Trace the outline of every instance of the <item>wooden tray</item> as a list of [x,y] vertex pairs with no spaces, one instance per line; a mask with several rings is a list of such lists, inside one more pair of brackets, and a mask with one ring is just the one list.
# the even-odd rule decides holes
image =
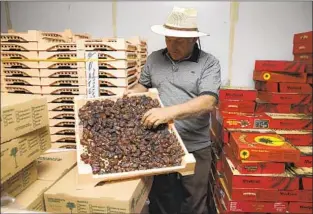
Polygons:
[[46,86],[42,86],[42,94],[47,95],[85,95],[87,90],[85,86],[75,87],[60,87]]
[[134,75],[126,78],[101,78],[99,79],[99,83],[100,87],[129,87],[127,86],[132,85],[137,82],[137,77],[138,76]]
[[126,51],[133,52],[137,50],[136,45],[131,44],[131,43],[124,39],[120,38],[104,38],[102,39],[97,39],[81,40],[77,41],[77,48],[78,50],[95,51]]
[[38,77],[5,77],[1,76],[2,84],[9,85],[17,85],[34,86],[40,86],[40,78]]
[[45,42],[39,42],[38,45],[37,50],[42,51],[52,52],[65,51],[75,51],[77,50],[76,46],[77,47],[75,42],[63,42],[55,43],[49,42],[51,43]]
[[[125,60],[129,61],[136,60],[137,56],[138,55],[134,52],[120,51],[97,51],[98,55],[98,59],[105,60]],[[85,53],[90,51],[77,50],[77,57],[80,58],[85,58]]]
[[[158,174],[164,174],[172,172],[178,172],[184,175],[189,175],[194,174],[195,160],[192,154],[189,154],[176,129],[173,124],[169,124],[169,131],[175,134],[185,154],[182,159],[181,166],[162,168],[158,169],[140,170],[136,171],[119,173],[115,173],[104,175],[93,175],[90,165],[86,164],[81,160],[80,156],[83,151],[83,147],[80,143],[80,139],[82,134],[83,129],[80,124],[80,120],[78,116],[79,109],[87,103],[87,101],[101,100],[105,100],[107,99],[115,101],[122,96],[116,96],[112,97],[103,97],[88,99],[83,97],[79,97],[75,98],[75,128],[76,138],[77,154],[78,176],[78,186],[85,185],[94,185],[102,181],[119,180],[138,177],[143,176],[150,176]],[[155,99],[158,99],[162,106],[157,90],[153,89],[146,93],[133,94],[129,96],[136,96],[145,95]]]
[[39,77],[39,69],[27,69],[9,68],[4,68],[2,69],[1,70],[1,74],[2,76],[11,77]]
[[63,119],[50,119],[49,122],[49,126],[52,127],[75,127],[75,120]]
[[32,30],[30,30],[26,32],[17,32],[1,33],[1,43],[8,42],[37,42],[41,41],[52,42],[66,42],[69,40],[68,35],[64,32],[47,32]]
[[124,93],[127,89],[128,88],[124,88],[108,87],[100,87],[99,92],[100,96],[112,96],[123,95]]
[[39,86],[30,86],[8,85],[1,84],[1,91],[4,92],[9,93],[13,93],[30,94],[41,94],[41,87]]
[[76,143],[75,135],[51,135],[51,142],[54,143]]
[[71,127],[50,127],[50,134],[53,135],[71,136],[75,136],[75,128]]
[[23,52],[6,51],[1,51],[1,59],[22,59],[20,60],[27,59],[38,59],[38,53],[37,51]]
[[74,97],[77,95],[45,95],[46,99],[47,97],[47,102],[50,103],[72,103],[73,105],[74,101]]
[[77,70],[77,68],[82,67],[80,68],[85,68],[85,63],[81,62],[70,62],[72,61],[64,62],[54,62],[40,61],[39,64],[38,68],[43,69],[61,69],[65,70],[70,69],[74,70],[73,69]]
[[61,119],[71,120],[75,119],[75,117],[74,112],[60,111],[48,111],[49,120],[50,119],[59,119],[63,120]]
[[84,68],[81,68],[77,69],[40,69],[40,77],[58,78],[77,78],[79,77],[84,78],[85,76],[85,72]]
[[[119,60],[103,62],[99,61],[98,63],[99,69],[126,69],[136,67],[137,63],[135,58],[134,60]],[[77,68],[85,68],[85,62],[78,62],[77,64]]]
[[76,42],[77,40],[86,39],[90,39],[93,37],[89,34],[85,33],[73,33],[71,40],[72,42]]
[[48,103],[48,111],[64,111],[69,112],[74,111],[74,104],[62,103]]
[[28,43],[1,43],[1,52],[8,51],[20,51],[24,52],[31,51],[36,51],[38,50],[38,46],[37,42],[30,42]]
[[56,52],[52,52],[40,51],[38,55],[39,59],[44,60],[60,59],[64,60],[68,59],[72,60],[77,59],[77,52],[75,51],[70,51],[64,52],[60,51]]
[[86,84],[86,79],[84,78],[41,78],[41,85],[44,86],[63,86],[67,87],[74,86],[85,86]]
[[35,69],[39,68],[39,66],[38,62],[23,61],[17,62],[19,61],[2,61],[2,63],[5,69],[17,68],[20,69]]

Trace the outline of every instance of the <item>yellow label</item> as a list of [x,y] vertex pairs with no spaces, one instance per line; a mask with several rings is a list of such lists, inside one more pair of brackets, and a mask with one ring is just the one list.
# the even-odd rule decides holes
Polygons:
[[285,142],[281,139],[275,137],[269,136],[258,136],[254,139],[257,143],[268,146],[278,147],[282,146]]
[[241,150],[240,153],[240,157],[243,159],[248,159],[250,155],[250,152],[247,150]]
[[265,80],[269,80],[271,77],[270,73],[264,73],[263,76],[264,81]]

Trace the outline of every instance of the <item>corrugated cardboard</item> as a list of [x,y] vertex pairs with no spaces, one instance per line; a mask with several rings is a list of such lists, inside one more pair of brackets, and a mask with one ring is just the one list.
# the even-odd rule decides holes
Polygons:
[[3,193],[7,193],[9,196],[14,197],[21,193],[24,190],[34,182],[37,180],[38,173],[37,172],[37,168],[36,161],[33,161],[33,162],[24,168],[8,180],[2,185],[1,195],[3,195]]
[[75,166],[77,161],[76,153],[76,149],[68,149],[65,147],[69,144],[57,143],[53,144],[52,143],[52,147],[37,159],[38,164],[37,169],[38,167],[38,179],[41,180],[51,181],[55,182],[65,175],[65,174]]
[[49,130],[49,127],[45,127],[40,129],[7,142],[1,144],[1,184],[7,180],[19,171],[38,158],[42,154],[51,147],[51,142]]
[[16,197],[16,199],[15,204],[20,207],[31,211],[45,211],[44,197],[43,193],[53,185],[53,182],[49,181],[47,181],[37,180],[25,190],[20,194]]
[[101,186],[80,190],[76,190],[76,185],[74,181],[77,179],[77,166],[59,181],[45,193],[45,203],[47,212],[60,213],[140,213],[144,205],[151,187],[152,181],[150,178],[138,179],[116,182],[106,183]]
[[[24,209],[21,209],[13,207],[12,208],[10,207],[1,207],[1,213],[14,213],[12,214],[21,213],[27,213],[34,214],[34,212],[33,211],[29,211]],[[45,213],[47,212],[42,212],[36,211],[36,214],[41,213]]]
[[46,98],[40,96],[20,94],[2,94],[1,99],[1,143],[5,142],[12,139],[16,138],[43,127],[49,125],[48,114],[47,102]]

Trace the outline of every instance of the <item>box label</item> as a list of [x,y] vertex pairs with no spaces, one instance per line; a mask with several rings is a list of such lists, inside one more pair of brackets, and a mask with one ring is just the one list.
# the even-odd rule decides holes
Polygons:
[[86,53],[85,54],[85,59],[87,60],[86,64],[86,68],[87,86],[87,96],[88,98],[92,98],[99,97],[99,74],[98,57],[98,53],[96,52],[88,52]]

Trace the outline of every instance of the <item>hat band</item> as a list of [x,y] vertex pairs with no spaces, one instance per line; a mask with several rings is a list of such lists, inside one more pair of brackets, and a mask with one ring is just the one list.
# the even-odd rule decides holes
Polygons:
[[168,29],[182,31],[198,31],[198,28],[180,28],[169,26],[165,24],[163,26]]

